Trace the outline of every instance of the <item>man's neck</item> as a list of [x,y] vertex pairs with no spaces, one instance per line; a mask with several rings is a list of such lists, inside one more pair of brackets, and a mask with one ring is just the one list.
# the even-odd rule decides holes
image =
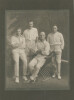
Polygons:
[[34,27],[29,27],[29,29],[32,29]]
[[46,39],[42,40],[39,41],[43,42],[46,41],[44,40]]
[[20,35],[22,34],[18,35],[16,36],[18,37],[22,36]]
[[53,34],[57,33],[57,31],[55,32],[53,32]]

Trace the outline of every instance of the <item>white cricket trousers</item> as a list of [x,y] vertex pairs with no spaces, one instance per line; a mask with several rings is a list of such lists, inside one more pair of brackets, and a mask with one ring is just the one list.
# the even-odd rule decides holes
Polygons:
[[13,57],[14,63],[14,69],[15,77],[19,77],[19,58],[22,60],[23,64],[23,75],[24,77],[27,73],[27,60],[26,56],[25,51],[24,49],[18,49],[16,50],[12,50]]

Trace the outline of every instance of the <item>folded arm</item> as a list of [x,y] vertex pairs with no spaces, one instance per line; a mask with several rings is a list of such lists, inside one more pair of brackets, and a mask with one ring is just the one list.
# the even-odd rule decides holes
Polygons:
[[15,37],[12,37],[11,40],[11,46],[14,48],[18,48],[19,44],[15,42],[17,41],[16,40]]

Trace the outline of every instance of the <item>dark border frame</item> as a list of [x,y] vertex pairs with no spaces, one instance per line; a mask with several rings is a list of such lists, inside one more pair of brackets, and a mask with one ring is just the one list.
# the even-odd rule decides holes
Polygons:
[[[5,85],[4,85],[4,89],[5,91],[16,91],[19,90],[19,91],[44,91],[44,90],[49,91],[51,90],[52,91],[52,89],[41,89],[41,90],[38,89],[31,89],[31,90],[28,89],[20,89],[18,88],[18,89],[10,89],[10,88],[6,89],[6,77],[5,77]],[[7,14],[8,12],[14,12],[14,10],[5,10],[5,55],[6,55],[6,45],[7,43],[6,42],[8,41],[6,40],[6,33],[7,33],[7,30],[6,29],[7,20],[6,20]],[[69,65],[69,88],[65,90],[70,90],[71,89],[71,84],[70,84],[70,63],[67,64]],[[70,12],[69,9],[61,9],[62,10],[58,9],[58,11],[63,11],[64,10],[64,11],[68,11],[69,14],[69,23],[70,23]],[[22,12],[26,10],[17,10],[15,12],[20,12],[20,11]],[[6,75],[6,68],[7,66],[5,65],[5,75]],[[70,25],[69,25],[69,29],[68,30],[69,30],[69,33],[70,33]],[[70,60],[70,53],[69,54],[68,56],[69,56],[69,60]],[[6,63],[6,56],[5,56],[5,63]],[[70,41],[68,42],[70,47]],[[54,91],[58,90],[58,89],[54,89]],[[49,9],[49,11],[53,11],[52,9],[51,10]],[[63,91],[60,89],[60,91]],[[57,11],[57,9],[55,11]],[[70,34],[69,34],[70,37]],[[68,38],[69,39],[69,37]],[[28,11],[28,10],[27,10]],[[30,10],[29,10],[30,11]],[[36,11],[36,10],[35,10]],[[42,11],[42,10],[41,10]],[[47,10],[46,10],[47,11]],[[70,51],[69,51],[70,52]]]

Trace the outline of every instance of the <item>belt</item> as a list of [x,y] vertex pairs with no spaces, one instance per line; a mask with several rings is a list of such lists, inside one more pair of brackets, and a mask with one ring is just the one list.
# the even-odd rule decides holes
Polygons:
[[61,45],[61,43],[57,43],[55,44],[49,44],[52,45]]
[[31,40],[27,39],[26,41],[34,41],[36,40]]

